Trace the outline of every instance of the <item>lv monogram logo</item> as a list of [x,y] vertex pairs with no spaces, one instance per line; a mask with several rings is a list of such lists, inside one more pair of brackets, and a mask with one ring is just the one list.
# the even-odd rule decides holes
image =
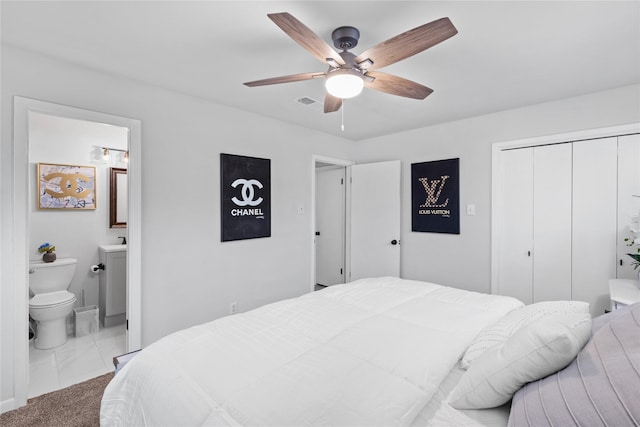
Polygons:
[[438,203],[442,191],[445,185],[446,181],[450,176],[444,175],[440,179],[436,179],[429,181],[428,178],[419,178],[419,180],[422,184],[427,194],[426,202],[419,207],[434,208],[442,208],[447,206],[449,201],[448,197],[443,203],[439,204]]

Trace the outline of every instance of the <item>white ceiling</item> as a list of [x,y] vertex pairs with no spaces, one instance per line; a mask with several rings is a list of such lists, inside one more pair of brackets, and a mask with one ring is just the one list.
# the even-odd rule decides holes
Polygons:
[[[0,6],[2,43],[44,53],[89,67],[96,68],[305,127],[357,140],[614,88],[640,82],[640,1],[629,1],[350,1],[249,2],[245,1],[105,1],[40,2],[3,0]],[[435,90],[424,100],[407,99],[369,90],[344,104],[345,131],[340,130],[341,112],[326,114],[322,112],[324,89],[322,80],[249,88],[243,82],[282,75],[320,71],[327,68],[279,29],[266,14],[288,11],[330,44],[332,30],[345,24],[357,27],[361,33],[359,45],[352,51],[357,54],[397,34],[444,16],[449,17],[460,33],[451,39],[381,71],[408,78]],[[301,96],[318,100],[317,108],[296,102]]]

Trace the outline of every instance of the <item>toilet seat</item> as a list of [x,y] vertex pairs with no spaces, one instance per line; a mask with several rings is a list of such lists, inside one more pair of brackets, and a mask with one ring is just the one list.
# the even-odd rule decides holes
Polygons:
[[74,294],[68,291],[62,290],[63,291],[58,291],[39,294],[36,295],[29,300],[29,308],[41,309],[44,308],[50,308],[75,302],[76,298]]

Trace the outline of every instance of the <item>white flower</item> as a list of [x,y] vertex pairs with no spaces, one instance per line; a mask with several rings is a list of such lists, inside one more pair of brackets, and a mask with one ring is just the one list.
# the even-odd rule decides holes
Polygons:
[[[640,233],[640,211],[639,214],[630,218],[630,221],[629,228],[631,232],[639,237]],[[636,240],[632,243],[639,244],[640,244],[637,240],[638,240],[637,237]]]

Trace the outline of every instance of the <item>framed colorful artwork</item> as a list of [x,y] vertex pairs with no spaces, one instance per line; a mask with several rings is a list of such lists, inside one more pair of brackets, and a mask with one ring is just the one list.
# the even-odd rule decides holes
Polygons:
[[38,209],[65,209],[96,210],[96,187],[95,178],[96,176],[95,167],[58,164],[38,163]]

